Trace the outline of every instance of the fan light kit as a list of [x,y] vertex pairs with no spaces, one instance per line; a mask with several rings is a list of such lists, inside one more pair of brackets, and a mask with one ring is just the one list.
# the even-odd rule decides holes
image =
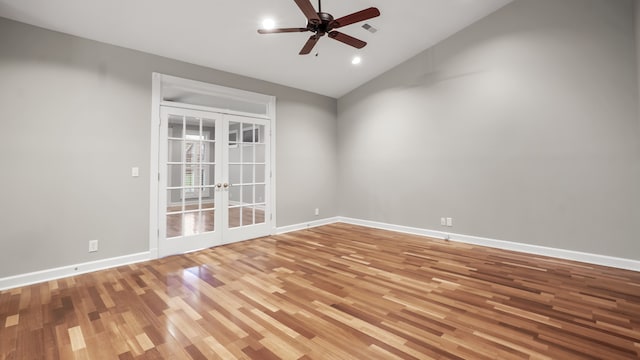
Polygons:
[[373,7],[368,8],[337,19],[328,13],[322,12],[321,0],[318,0],[318,11],[316,11],[309,0],[294,0],[294,1],[308,20],[306,27],[302,28],[270,28],[263,23],[263,28],[258,30],[259,34],[287,33],[300,32],[313,32],[314,34],[307,41],[299,53],[301,55],[306,55],[311,52],[320,38],[327,34],[331,38],[356,48],[360,49],[366,46],[366,42],[335,30],[348,25],[363,21],[379,16],[380,12],[377,8]]
[[357,65],[361,63],[362,60],[361,57],[357,56],[352,59],[352,63],[353,65]]

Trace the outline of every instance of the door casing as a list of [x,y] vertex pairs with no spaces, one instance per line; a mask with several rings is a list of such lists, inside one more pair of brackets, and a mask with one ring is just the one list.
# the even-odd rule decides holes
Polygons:
[[[277,213],[276,194],[276,158],[275,154],[276,142],[276,100],[275,96],[246,91],[154,72],[152,76],[151,129],[151,143],[149,177],[150,188],[149,215],[149,246],[151,258],[159,258],[159,242],[160,232],[158,212],[159,208],[159,193],[160,125],[160,119],[161,105],[232,115],[236,115],[264,119],[268,121],[268,129],[270,136],[270,207],[269,205],[271,234],[276,232]],[[217,106],[202,105],[195,101],[191,103],[190,98],[201,98],[210,97]],[[181,101],[171,101],[177,92],[185,95]]]

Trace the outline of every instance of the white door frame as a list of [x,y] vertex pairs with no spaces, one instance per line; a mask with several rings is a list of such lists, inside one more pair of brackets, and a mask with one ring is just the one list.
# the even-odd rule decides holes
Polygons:
[[[266,95],[172,76],[153,72],[152,77],[151,141],[149,181],[150,185],[149,216],[149,248],[151,258],[159,258],[159,221],[158,214],[159,198],[160,121],[161,117],[160,108],[163,104],[195,110],[201,110],[226,114],[262,118],[268,120],[271,140],[270,163],[271,193],[270,210],[271,234],[275,234],[276,230],[276,131],[276,100],[275,96]],[[208,96],[216,99],[218,103],[228,101],[228,108],[211,107],[185,103],[167,102],[164,98],[165,93],[176,90],[193,95]],[[247,112],[237,108],[237,103],[242,103],[254,105],[264,109],[264,113]]]

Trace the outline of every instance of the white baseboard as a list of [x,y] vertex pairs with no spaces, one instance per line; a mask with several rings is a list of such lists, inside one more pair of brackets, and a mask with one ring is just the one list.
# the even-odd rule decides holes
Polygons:
[[281,227],[276,228],[275,234],[282,234],[295,231],[308,229],[311,228],[334,223],[339,222],[340,217],[333,217],[314,221],[297,224]]
[[[640,271],[640,261],[602,255],[512,242],[432,230],[343,217],[333,217],[324,219],[281,227],[275,228],[275,234],[282,234],[294,231],[302,230],[338,222],[411,234],[443,239],[447,236],[453,241],[508,250],[588,263],[635,271]],[[86,273],[145,261],[157,258],[157,248],[150,251],[56,268],[2,278],[0,278],[0,291]]]
[[141,253],[133,254],[112,258],[66,266],[23,274],[2,278],[0,278],[0,291],[58,279],[110,268],[146,261],[152,259],[150,251]]
[[355,219],[346,217],[338,217],[339,222],[405,233],[425,236],[442,239],[449,235],[449,240],[458,242],[526,253],[582,262],[586,263],[636,271],[640,271],[640,260],[635,260],[582,252],[513,242],[460,234],[396,225],[366,220]]

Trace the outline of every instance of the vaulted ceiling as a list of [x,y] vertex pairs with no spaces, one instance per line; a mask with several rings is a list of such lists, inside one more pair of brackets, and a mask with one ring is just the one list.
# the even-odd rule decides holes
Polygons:
[[[364,22],[350,25],[340,29],[344,33],[365,40],[369,45],[359,50],[324,36],[310,55],[303,56],[297,55],[311,33],[293,33],[261,35],[256,32],[265,18],[274,18],[277,27],[305,27],[306,19],[293,0],[180,0],[0,0],[0,16],[45,28],[86,38],[297,88],[337,98],[390,69],[512,1],[510,0],[324,0],[321,9],[337,18],[371,6],[379,8],[382,16]],[[378,30],[374,34],[361,27],[366,23]],[[363,61],[358,65],[352,65],[351,61],[354,56],[360,56]],[[311,0],[317,10],[317,0]]]

